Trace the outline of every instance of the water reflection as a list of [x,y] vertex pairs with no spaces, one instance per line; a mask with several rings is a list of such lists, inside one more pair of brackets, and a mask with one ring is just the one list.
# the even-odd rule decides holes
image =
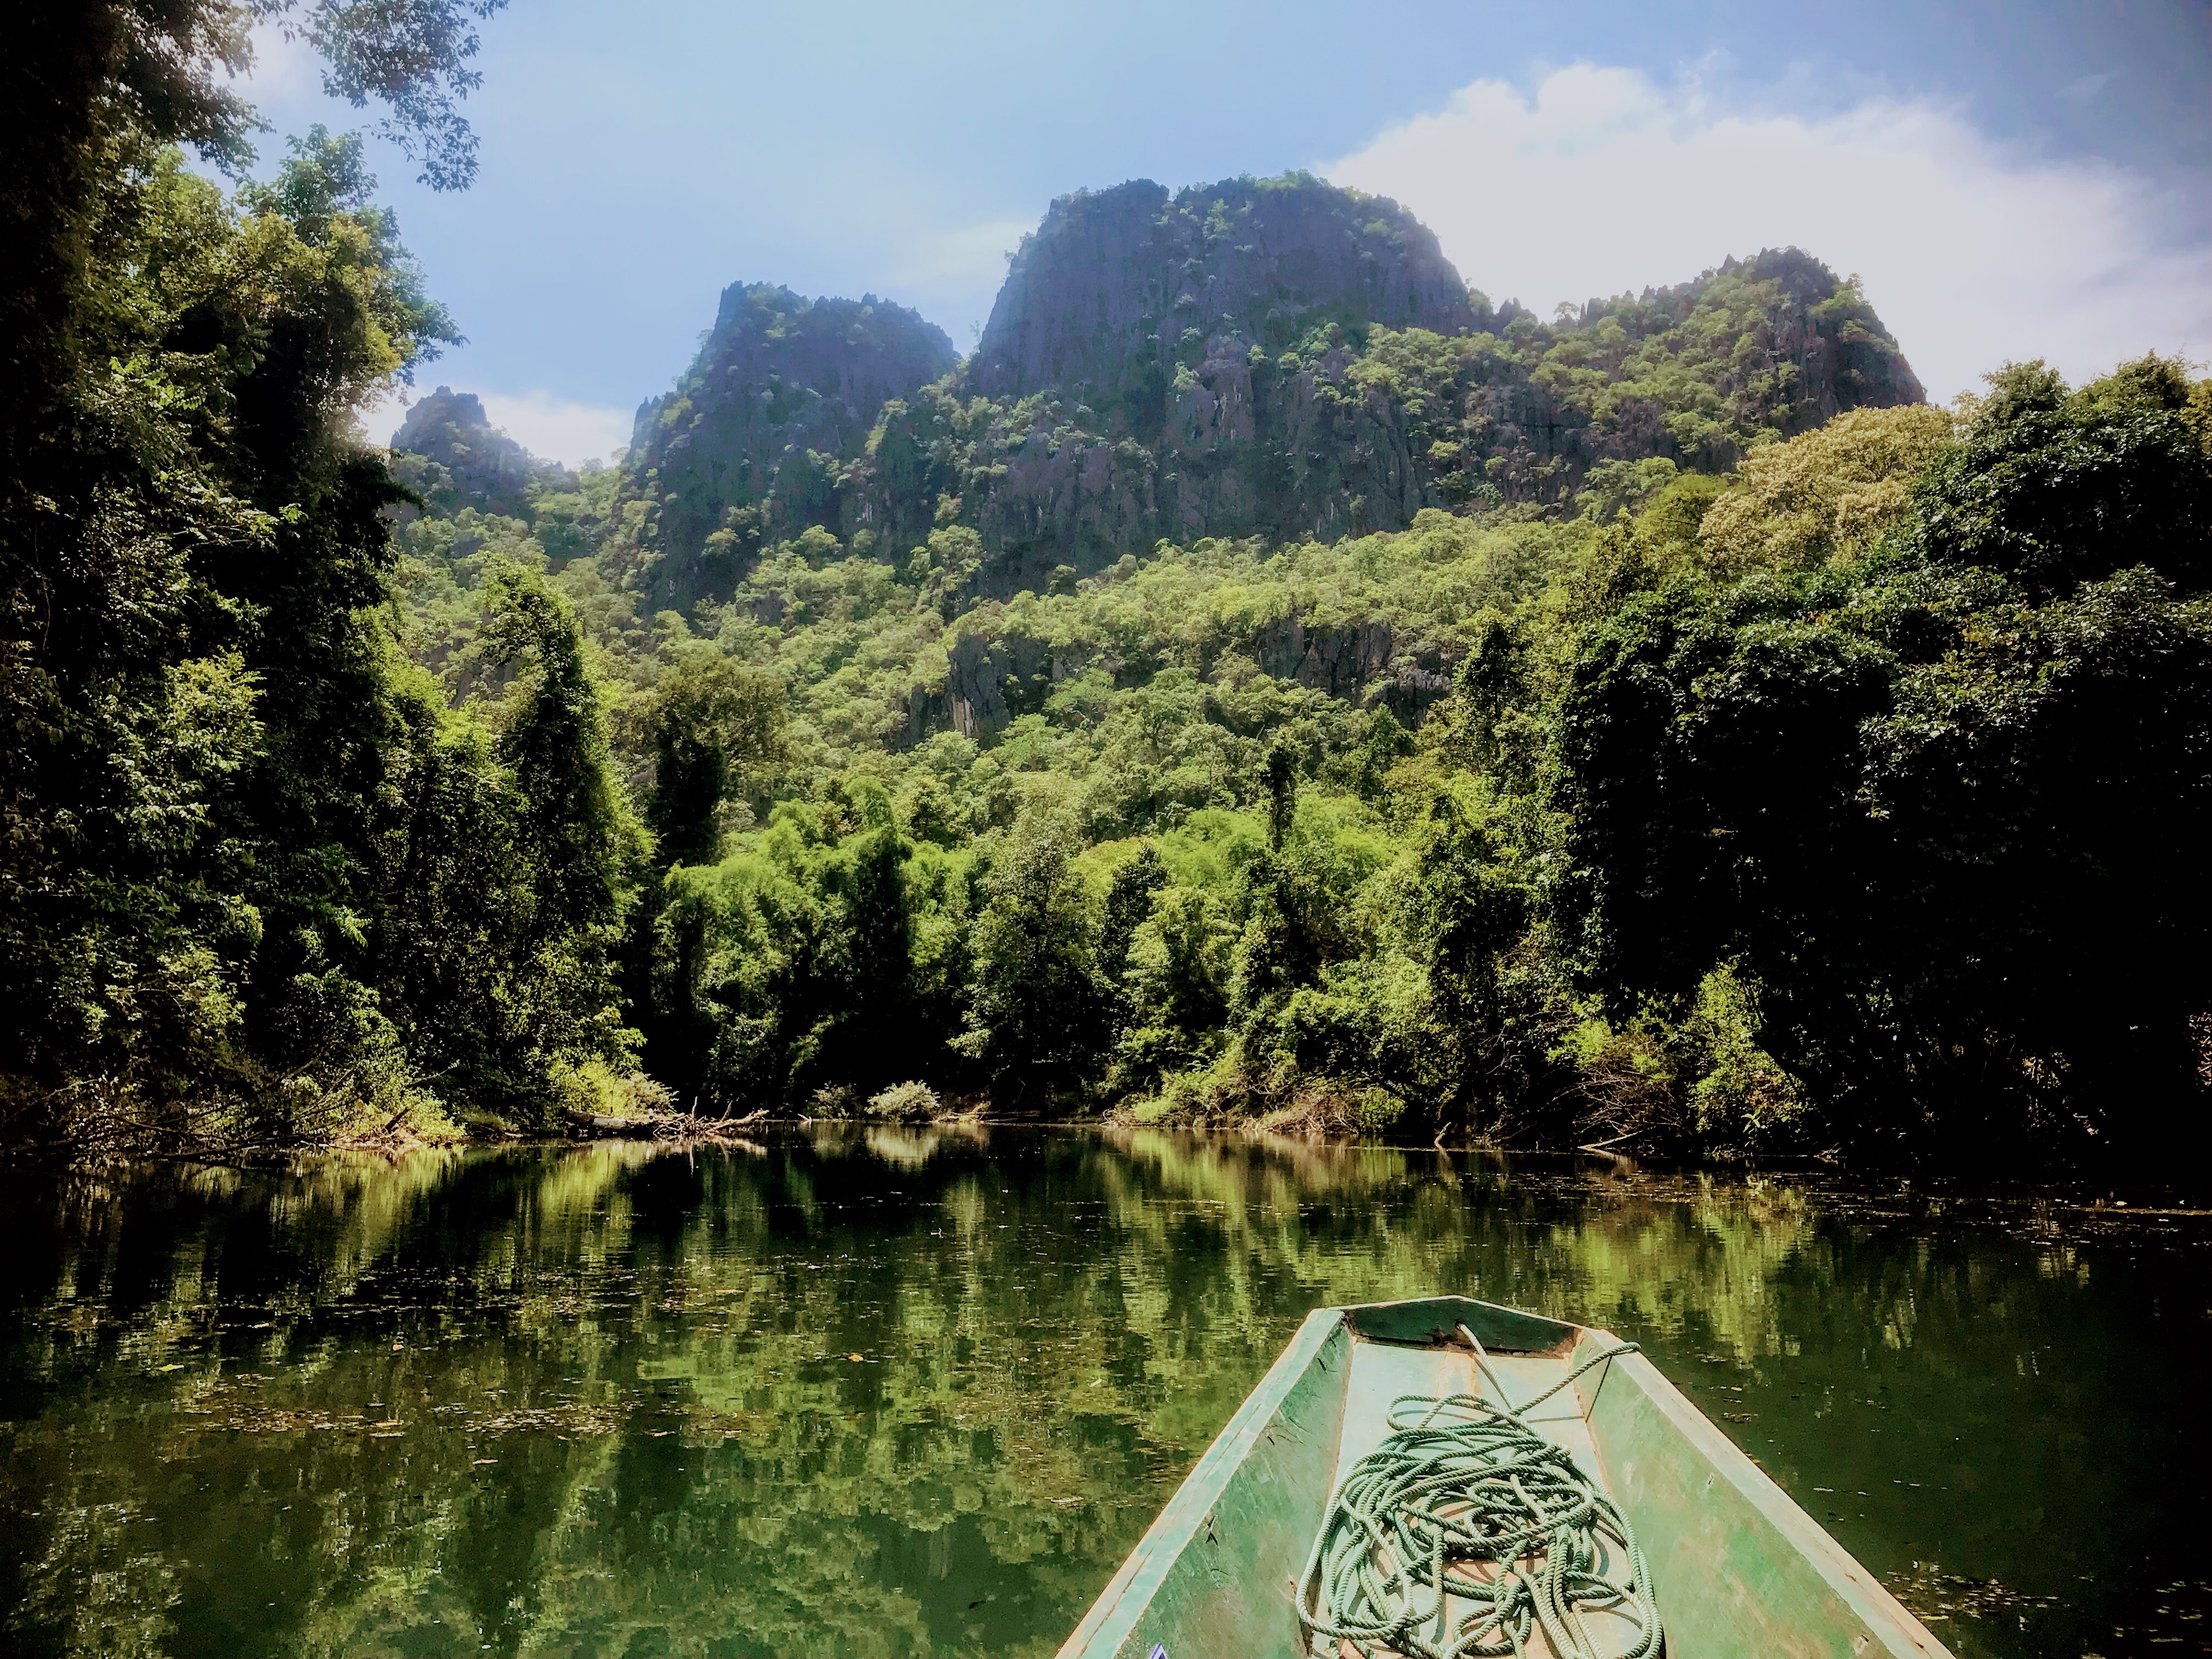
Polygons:
[[1961,1654],[2118,1653],[2198,1635],[2186,1582],[2209,1444],[2195,1402],[2208,1356],[2204,1221],[1740,1181],[1143,1132],[1109,1136],[873,1127],[690,1153],[619,1145],[318,1161],[293,1173],[146,1170],[106,1183],[0,1195],[9,1253],[0,1475],[15,1524],[0,1544],[6,1645],[24,1655],[736,1656],[1050,1653],[1310,1307],[1458,1290],[1612,1328],[1647,1342],[1662,1364],[1876,1571],[1892,1574]]

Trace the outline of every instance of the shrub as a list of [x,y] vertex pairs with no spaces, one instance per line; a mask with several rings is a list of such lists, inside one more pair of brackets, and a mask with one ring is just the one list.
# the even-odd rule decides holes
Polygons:
[[908,1081],[891,1086],[868,1098],[867,1114],[873,1118],[902,1121],[928,1121],[939,1115],[942,1107],[939,1097],[928,1085],[918,1081]]
[[834,1084],[817,1088],[810,1097],[807,1115],[813,1118],[831,1120],[849,1118],[858,1115],[856,1094],[848,1085]]

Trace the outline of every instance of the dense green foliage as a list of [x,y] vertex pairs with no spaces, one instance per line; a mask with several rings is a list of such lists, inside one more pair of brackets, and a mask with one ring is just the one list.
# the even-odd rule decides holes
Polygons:
[[[390,629],[391,511],[404,500],[380,455],[349,434],[352,412],[458,336],[409,263],[391,216],[372,206],[358,139],[309,133],[269,183],[225,192],[185,169],[174,138],[240,163],[247,114],[210,77],[242,59],[247,8],[88,9],[14,63],[9,118],[74,94],[78,147],[44,199],[34,175],[11,179],[15,210],[53,254],[9,266],[7,303],[46,324],[13,341],[0,510],[0,974],[8,984],[0,1102],[10,1141],[79,1149],[281,1139],[434,1120],[436,1106],[541,1121],[562,1089],[628,1053],[612,976],[638,840],[568,605],[526,571],[495,574],[482,648],[502,689],[482,713],[455,712]],[[469,149],[450,99],[469,85],[467,17],[490,6],[433,3],[307,20],[342,87],[384,97],[444,182],[461,182]]]
[[2212,1002],[2203,964],[2212,897],[2194,852],[2212,804],[2212,612],[2203,596],[2211,538],[2204,391],[2153,359],[2074,394],[2039,366],[2007,371],[1953,447],[1922,474],[1896,533],[1854,562],[1759,573],[1732,585],[1677,583],[1633,601],[1583,640],[1559,711],[1560,790],[1572,879],[1562,913],[1612,1006],[1685,1000],[1715,961],[1733,962],[1760,987],[1768,1045],[1854,1128],[1978,1133],[2080,1119],[2092,1103],[2172,1101],[2196,1069],[2189,1023]]
[[[456,337],[372,198],[357,140],[311,132],[269,182],[225,191],[183,167],[176,140],[239,162],[246,115],[208,77],[239,54],[246,11],[108,15],[68,168],[25,173],[18,202],[52,237],[13,265],[5,497],[0,963],[10,988],[0,1106],[12,1142],[70,1150],[252,1142],[465,1122],[512,1129],[672,1092],[703,1109],[915,1115],[933,1101],[1569,1141],[1918,1147],[2027,1127],[2034,1145],[2174,1132],[2199,1083],[2212,1007],[2195,831],[2205,821],[2212,408],[2205,384],[2153,357],[2075,392],[2039,364],[2007,368],[1971,408],[1931,410],[1858,290],[1793,249],[1540,322],[1467,290],[1409,215],[1299,175],[1169,196],[1148,185],[1064,199],[1024,246],[974,358],[900,307],[734,287],[690,375],[641,415],[636,453],[572,475],[489,430],[477,399],[439,388],[386,456],[350,435],[353,415]],[[428,0],[318,35],[341,85],[384,95],[446,183],[466,171],[452,111],[482,5]]]
[[413,525],[416,648],[465,685],[470,583],[488,555],[542,565],[587,621],[667,866],[640,1014],[653,1073],[706,1102],[839,1115],[902,1076],[999,1107],[1446,1129],[1525,1139],[1917,1147],[2029,1127],[2041,1146],[2091,1133],[2169,1133],[2197,1085],[2207,895],[2187,849],[2204,812],[2206,390],[2154,358],[2072,393],[2039,367],[2009,370],[1960,416],[1914,405],[1849,413],[1797,439],[1757,447],[1734,480],[1651,463],[1591,479],[1571,517],[1522,506],[1422,514],[1409,530],[1323,543],[1165,544],[1047,592],[986,598],[977,532],[942,524],[902,562],[817,529],[765,550],[724,601],[644,618],[606,476],[535,496],[533,517],[598,547],[558,557],[531,524],[468,514]]

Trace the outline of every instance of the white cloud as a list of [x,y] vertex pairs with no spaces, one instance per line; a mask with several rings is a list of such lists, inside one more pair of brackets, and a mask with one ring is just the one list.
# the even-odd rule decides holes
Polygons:
[[541,389],[514,395],[487,392],[479,394],[488,419],[536,456],[575,466],[588,457],[609,461],[614,450],[629,443],[634,419],[632,411],[568,401]]
[[2148,349],[2203,356],[2212,345],[2212,247],[2170,247],[2160,237],[2168,204],[2145,179],[2110,165],[2029,161],[2007,153],[1952,109],[1878,101],[1823,119],[1719,107],[1694,84],[1664,89],[1638,71],[1580,65],[1551,73],[1530,100],[1504,82],[1479,82],[1454,94],[1446,109],[1384,131],[1358,153],[1318,169],[1334,181],[1395,198],[1432,227],[1464,277],[1498,301],[1514,296],[1545,315],[1558,303],[1684,281],[1729,255],[1795,244],[1844,274],[1855,272],[1934,398],[1947,399],[2006,360],[2044,357],[2079,382]]

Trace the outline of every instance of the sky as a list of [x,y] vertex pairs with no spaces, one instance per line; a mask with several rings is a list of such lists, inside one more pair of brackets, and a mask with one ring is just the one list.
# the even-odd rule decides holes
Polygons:
[[[404,157],[370,145],[404,237],[469,340],[417,377],[481,395],[493,419],[538,454],[574,463],[626,443],[636,405],[674,382],[732,281],[776,281],[807,295],[878,295],[914,307],[969,349],[1005,273],[1005,258],[1056,195],[1146,177],[1172,187],[1297,168],[1401,202],[1428,223],[1472,286],[1536,308],[1690,279],[1727,257],[1792,244],[1856,275],[1934,398],[1949,399],[2005,361],[2043,356],[2078,382],[2147,349],[2212,359],[2212,0],[2058,4],[1868,0],[1848,9],[1735,3],[1504,5],[1474,0],[1251,4],[1204,0],[760,5],[719,0],[520,0],[482,25],[483,85],[465,107],[482,142],[474,188],[441,196],[414,182]],[[313,57],[268,36],[243,89],[269,122],[262,171],[310,124],[366,130],[375,118],[323,96]],[[366,417],[382,439],[404,412],[392,404]]]

